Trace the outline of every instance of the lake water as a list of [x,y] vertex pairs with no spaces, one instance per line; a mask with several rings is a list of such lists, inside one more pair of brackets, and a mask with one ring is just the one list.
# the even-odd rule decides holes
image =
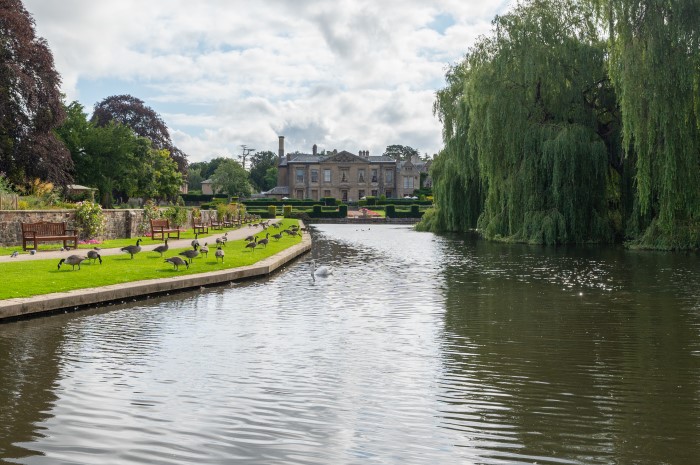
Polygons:
[[[423,464],[691,464],[700,461],[700,261],[697,254],[634,252],[616,248],[549,248],[485,243],[466,236],[437,236],[401,226],[320,225],[314,229],[314,250],[268,278],[114,307],[0,325],[0,458],[8,463],[37,464]],[[311,279],[310,259],[334,268],[331,277]]]

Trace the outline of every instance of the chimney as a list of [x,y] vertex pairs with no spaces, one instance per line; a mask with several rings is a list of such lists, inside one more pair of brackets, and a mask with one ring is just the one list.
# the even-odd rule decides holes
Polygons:
[[312,148],[312,152],[315,157],[317,154],[317,146],[315,143]]
[[281,160],[285,155],[284,138],[284,136],[279,136],[279,144],[278,155]]

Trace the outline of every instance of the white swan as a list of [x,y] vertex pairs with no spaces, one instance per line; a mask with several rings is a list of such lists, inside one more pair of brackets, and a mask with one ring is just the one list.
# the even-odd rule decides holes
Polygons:
[[314,280],[316,276],[323,277],[327,277],[333,273],[333,271],[330,267],[323,265],[317,268],[316,267],[316,261],[311,259],[311,275]]

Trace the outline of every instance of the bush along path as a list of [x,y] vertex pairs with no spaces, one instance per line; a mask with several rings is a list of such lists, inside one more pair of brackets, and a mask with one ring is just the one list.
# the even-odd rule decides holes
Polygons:
[[[298,220],[286,219],[278,222],[279,229],[272,224],[264,231],[261,226],[245,227],[199,238],[200,245],[209,248],[208,254],[200,253],[192,259],[189,267],[181,266],[175,267],[164,259],[177,256],[188,260],[179,253],[192,249],[192,239],[168,240],[168,250],[162,255],[153,249],[164,243],[148,240],[149,244],[141,243],[141,250],[132,256],[117,247],[98,250],[101,262],[97,259],[83,261],[80,267],[58,266],[59,261],[73,255],[87,256],[91,248],[66,251],[43,251],[33,255],[24,252],[13,258],[9,256],[0,257],[0,269],[3,273],[4,282],[0,289],[0,300],[33,296],[79,289],[84,289],[150,279],[167,278],[175,276],[222,270],[250,265],[275,254],[302,241],[300,234],[283,233],[277,240],[272,237],[284,230],[293,231],[298,225]],[[269,232],[269,239],[266,244],[259,244],[255,247],[246,247],[251,241],[245,239],[249,236],[257,237],[258,241],[264,239]],[[216,257],[217,239],[222,240],[226,234],[225,245],[220,245],[224,255],[223,260]],[[136,238],[130,243],[136,245]]]

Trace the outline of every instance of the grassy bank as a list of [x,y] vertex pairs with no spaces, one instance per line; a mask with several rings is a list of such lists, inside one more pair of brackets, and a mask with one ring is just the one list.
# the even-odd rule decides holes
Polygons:
[[[3,276],[3,285],[0,289],[0,299],[25,297],[72,290],[90,288],[142,280],[162,278],[221,270],[250,265],[279,252],[302,241],[300,237],[284,235],[278,242],[271,238],[267,247],[260,247],[252,250],[245,247],[246,241],[242,240],[230,241],[223,248],[225,255],[223,263],[215,259],[214,253],[216,249],[214,245],[209,244],[210,251],[207,257],[201,255],[194,259],[188,270],[182,265],[178,271],[163,258],[175,256],[180,252],[191,248],[169,249],[162,259],[157,252],[139,252],[132,260],[128,254],[108,256],[103,256],[103,263],[84,261],[79,271],[77,265],[74,272],[70,265],[64,264],[59,271],[57,259],[45,260],[31,260],[1,263],[0,270]],[[297,221],[293,220],[285,220],[284,227]],[[72,253],[83,255],[88,251],[78,251]],[[129,240],[128,244],[133,244],[134,240]],[[206,239],[199,242],[204,243]]]

